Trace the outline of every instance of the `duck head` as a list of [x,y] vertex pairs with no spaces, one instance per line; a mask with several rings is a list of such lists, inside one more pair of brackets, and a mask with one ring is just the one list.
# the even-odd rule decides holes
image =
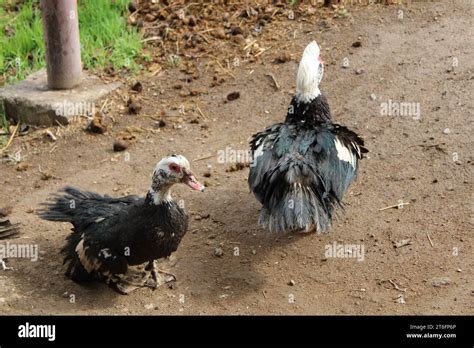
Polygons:
[[319,85],[322,79],[324,71],[324,64],[320,57],[320,49],[316,41],[313,41],[307,45],[303,53],[303,55],[298,68],[296,90],[296,97],[298,101],[308,103],[320,95]]
[[175,184],[182,183],[197,191],[204,191],[205,187],[197,181],[195,177],[191,171],[189,162],[183,155],[172,155],[165,157],[157,163],[153,172],[152,183],[149,192],[150,197],[155,205],[165,201],[171,201],[170,189]]

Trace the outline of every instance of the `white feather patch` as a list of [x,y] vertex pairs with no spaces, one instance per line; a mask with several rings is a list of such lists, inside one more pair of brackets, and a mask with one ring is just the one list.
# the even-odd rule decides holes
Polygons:
[[81,240],[77,245],[75,249],[81,263],[86,270],[89,273],[100,268],[100,265],[98,261],[89,259],[86,254],[86,249],[87,251],[88,247],[84,247],[84,239],[81,239]]
[[343,145],[337,137],[336,137],[334,142],[335,144],[336,149],[338,158],[343,161],[349,162],[355,169],[356,167],[356,159],[354,154],[348,148]]
[[151,194],[153,201],[154,204],[157,205],[161,204],[163,202],[168,202],[172,201],[172,199],[170,189],[171,185],[167,190],[163,192],[159,191],[160,192],[155,192],[152,187],[150,187],[149,192]]
[[260,156],[263,154],[264,143],[266,143],[262,140],[261,140],[259,145],[255,150],[253,154],[253,159],[254,161]]

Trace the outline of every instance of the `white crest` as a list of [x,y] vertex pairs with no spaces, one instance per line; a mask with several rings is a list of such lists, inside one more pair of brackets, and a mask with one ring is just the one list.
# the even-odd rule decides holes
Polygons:
[[320,60],[320,49],[316,41],[313,41],[307,45],[303,53],[303,55],[298,68],[296,88],[296,96],[299,102],[309,102],[321,94],[319,89],[319,85],[322,79],[324,68],[323,64]]

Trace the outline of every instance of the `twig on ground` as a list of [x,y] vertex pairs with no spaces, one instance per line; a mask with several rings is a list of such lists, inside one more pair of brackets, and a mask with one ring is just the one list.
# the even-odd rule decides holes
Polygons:
[[276,79],[272,73],[268,73],[264,75],[268,77],[271,79],[271,80],[276,90],[279,90],[280,88],[280,87],[277,81],[276,80]]
[[379,211],[382,211],[395,208],[399,208],[400,206],[402,207],[406,205],[408,205],[411,203],[407,202],[401,202],[401,203],[389,206],[379,209]]
[[200,161],[206,159],[208,159],[214,157],[214,155],[207,155],[202,157],[192,160],[194,161],[192,162]]
[[434,247],[433,241],[431,239],[428,233],[426,233],[426,235],[432,247]]
[[11,135],[10,138],[5,146],[5,147],[0,150],[0,153],[4,152],[11,144],[16,133],[20,125],[20,122],[18,122]]

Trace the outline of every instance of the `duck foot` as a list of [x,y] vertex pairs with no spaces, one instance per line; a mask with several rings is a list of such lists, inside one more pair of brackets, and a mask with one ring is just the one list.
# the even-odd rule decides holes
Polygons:
[[151,260],[147,266],[146,266],[145,270],[150,272],[151,279],[148,279],[147,286],[148,286],[153,289],[157,289],[160,286],[164,284],[169,283],[173,281],[176,281],[176,277],[174,274],[160,270],[157,266],[155,260],[152,261]]
[[146,266],[145,271],[133,271],[129,270],[126,275],[116,275],[109,279],[109,283],[115,290],[122,294],[128,294],[139,288],[147,287],[155,290],[162,285],[176,280],[176,275],[158,269],[155,262],[152,261]]
[[137,289],[142,287],[146,287],[147,279],[148,281],[149,275],[145,272],[130,272],[130,270],[127,274],[123,275],[116,275],[110,278],[108,283],[117,291],[122,294],[128,294]]

